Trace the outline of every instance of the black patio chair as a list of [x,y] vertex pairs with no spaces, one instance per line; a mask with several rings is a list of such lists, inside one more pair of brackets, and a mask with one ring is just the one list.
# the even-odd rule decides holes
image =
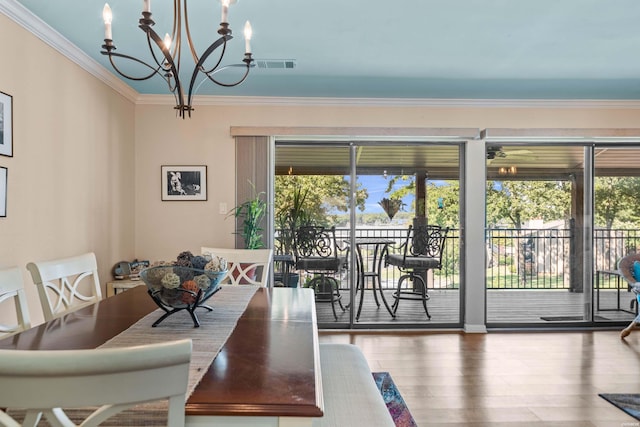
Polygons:
[[331,302],[334,317],[337,321],[336,302],[344,312],[345,308],[341,301],[339,281],[334,276],[339,275],[346,261],[346,256],[341,254],[341,250],[337,243],[335,233],[335,227],[327,228],[320,226],[302,226],[294,231],[294,242],[295,264],[296,269],[306,271],[314,276],[307,285],[314,290],[316,302]]
[[[398,280],[397,289],[393,294],[394,302],[392,306],[394,316],[398,308],[400,300],[417,300],[422,302],[427,318],[431,318],[427,305],[429,297],[425,280],[427,270],[440,269],[442,265],[442,260],[448,229],[433,225],[415,226],[409,226],[405,241],[394,250],[390,245],[386,260],[386,265],[396,266],[402,274]],[[407,280],[413,284],[404,288],[403,284]]]

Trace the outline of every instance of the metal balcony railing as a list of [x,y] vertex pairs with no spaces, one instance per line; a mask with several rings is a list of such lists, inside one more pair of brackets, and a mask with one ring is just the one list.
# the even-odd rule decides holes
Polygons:
[[[489,229],[485,232],[487,237],[486,264],[486,289],[570,289],[570,279],[571,263],[580,261],[571,259],[571,229],[555,228],[553,229]],[[600,270],[615,270],[619,259],[629,253],[636,252],[640,247],[640,230],[626,229],[595,229],[594,234],[594,272]],[[430,289],[460,289],[460,260],[459,229],[451,229],[448,234],[442,261],[443,265],[441,270],[432,270],[428,272],[427,283]],[[406,227],[356,228],[356,237],[378,237],[390,239],[400,244],[406,236]],[[383,288],[394,288],[400,273],[396,268],[383,266],[381,273],[381,281]],[[337,242],[346,242],[349,238],[349,228],[336,229]],[[613,288],[617,286],[616,277],[608,277],[600,282],[600,288]],[[372,254],[364,250],[363,256],[366,271],[371,270]]]

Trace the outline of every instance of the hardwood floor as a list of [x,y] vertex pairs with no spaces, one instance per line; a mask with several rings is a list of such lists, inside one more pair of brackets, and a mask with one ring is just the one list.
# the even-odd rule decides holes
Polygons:
[[606,331],[548,332],[491,332],[487,334],[420,332],[352,332],[320,331],[320,342],[338,342],[355,344],[364,352],[372,371],[386,371],[390,373],[419,426],[468,427],[625,427],[640,426],[640,422],[599,397],[597,393],[640,393],[640,329],[624,341],[620,339],[618,330]]

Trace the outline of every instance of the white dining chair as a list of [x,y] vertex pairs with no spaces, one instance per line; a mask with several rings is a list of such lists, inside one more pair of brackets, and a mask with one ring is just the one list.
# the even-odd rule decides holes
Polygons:
[[40,300],[46,322],[70,312],[74,311],[84,306],[92,304],[102,299],[102,294],[98,275],[96,258],[93,252],[77,256],[41,262],[29,262],[26,267],[31,274],[33,282],[37,286]]
[[[185,403],[192,346],[190,339],[131,347],[82,350],[0,350],[0,408],[10,408],[4,411],[0,409],[0,425],[9,427],[36,426],[43,416],[53,427],[64,427],[77,426],[69,418],[72,413],[69,409],[89,408],[89,414],[80,425],[84,427],[96,426],[124,410],[143,403],[168,400],[168,426],[181,427],[185,425]],[[14,407],[17,413],[26,414],[23,425],[9,415]],[[72,417],[79,416],[77,410]]]
[[210,254],[225,259],[227,262],[228,274],[222,279],[221,283],[234,284],[249,284],[261,286],[268,286],[269,274],[271,267],[273,255],[273,249],[238,249],[207,247],[201,247],[201,254]]
[[7,313],[11,310],[15,310],[15,322],[0,324],[0,339],[27,329],[30,327],[30,319],[26,297],[23,285],[22,273],[18,267],[13,267],[0,270],[0,307],[4,307],[13,302],[13,308],[0,308],[0,312]]

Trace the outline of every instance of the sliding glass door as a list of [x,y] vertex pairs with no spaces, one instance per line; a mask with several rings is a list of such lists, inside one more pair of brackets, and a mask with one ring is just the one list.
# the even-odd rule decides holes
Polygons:
[[[344,311],[330,298],[317,298],[316,310],[320,327],[436,327],[457,326],[461,325],[460,304],[461,297],[459,240],[460,212],[459,145],[427,142],[361,141],[275,141],[275,235],[277,259],[285,259],[287,254],[294,254],[294,230],[305,224],[320,225],[328,229],[335,228],[335,244],[344,260],[339,271],[334,274]],[[397,300],[398,283],[405,272],[385,262],[387,253],[398,250],[405,241],[409,226],[426,225],[440,226],[448,231],[440,265],[424,273],[429,319],[421,300]],[[298,286],[309,286],[317,282],[318,271],[290,268]],[[402,289],[415,286],[410,280],[404,280]],[[279,270],[276,278],[282,278]]]

